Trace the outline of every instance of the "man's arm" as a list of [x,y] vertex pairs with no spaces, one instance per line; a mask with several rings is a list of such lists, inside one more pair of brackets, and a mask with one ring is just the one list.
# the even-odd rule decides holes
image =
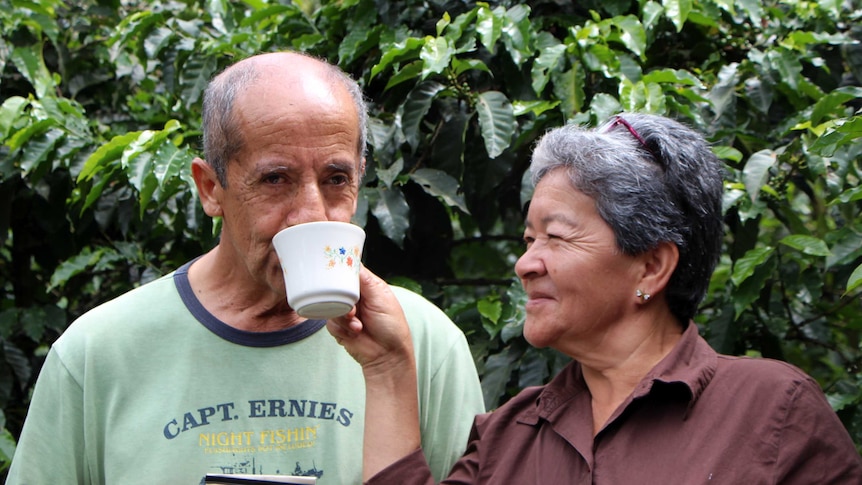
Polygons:
[[485,412],[484,400],[474,361],[465,337],[459,331],[446,346],[433,349],[436,358],[432,376],[423,384],[420,379],[420,424],[423,452],[435,478],[440,481],[447,477],[456,461],[461,457],[465,450],[473,422],[477,415]]
[[47,483],[80,484],[87,483],[84,453],[84,434],[82,400],[82,389],[67,371],[56,352],[53,348],[48,354],[37,381],[24,425],[6,481],[6,485]]

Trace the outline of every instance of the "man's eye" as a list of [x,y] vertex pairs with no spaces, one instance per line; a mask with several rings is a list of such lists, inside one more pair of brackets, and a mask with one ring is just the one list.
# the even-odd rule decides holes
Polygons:
[[350,183],[350,179],[347,175],[341,174],[337,175],[335,175],[330,178],[330,183],[334,185],[346,185]]
[[264,176],[262,180],[263,183],[268,184],[275,184],[279,183],[283,181],[283,177],[279,174],[269,174],[265,176]]

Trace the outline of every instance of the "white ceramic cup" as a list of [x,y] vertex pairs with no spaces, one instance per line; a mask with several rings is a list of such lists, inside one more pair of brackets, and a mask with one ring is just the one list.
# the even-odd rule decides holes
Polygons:
[[360,262],[366,234],[363,229],[353,224],[333,221],[319,221],[295,225],[280,231],[273,238],[273,243],[282,267],[288,304],[301,316],[311,319],[327,319],[347,314],[359,299],[359,278]]

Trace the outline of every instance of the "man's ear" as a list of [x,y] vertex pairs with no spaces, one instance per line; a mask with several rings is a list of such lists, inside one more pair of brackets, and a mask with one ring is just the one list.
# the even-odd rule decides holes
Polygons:
[[644,261],[644,271],[638,288],[647,293],[653,295],[663,292],[678,264],[679,260],[679,249],[674,243],[665,241],[643,255]]
[[211,217],[218,217],[223,216],[223,211],[221,205],[221,200],[223,192],[222,186],[212,166],[202,159],[197,157],[192,161],[191,170],[202,206],[206,214]]

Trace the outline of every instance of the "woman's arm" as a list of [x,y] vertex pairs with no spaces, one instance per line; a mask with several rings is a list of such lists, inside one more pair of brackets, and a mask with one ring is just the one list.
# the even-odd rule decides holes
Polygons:
[[327,321],[327,328],[336,339],[361,366],[366,384],[365,430],[363,452],[363,481],[368,479],[389,465],[417,450],[420,446],[416,369],[411,337],[409,328],[400,305],[387,284],[363,266],[360,275],[360,300],[350,314]]

